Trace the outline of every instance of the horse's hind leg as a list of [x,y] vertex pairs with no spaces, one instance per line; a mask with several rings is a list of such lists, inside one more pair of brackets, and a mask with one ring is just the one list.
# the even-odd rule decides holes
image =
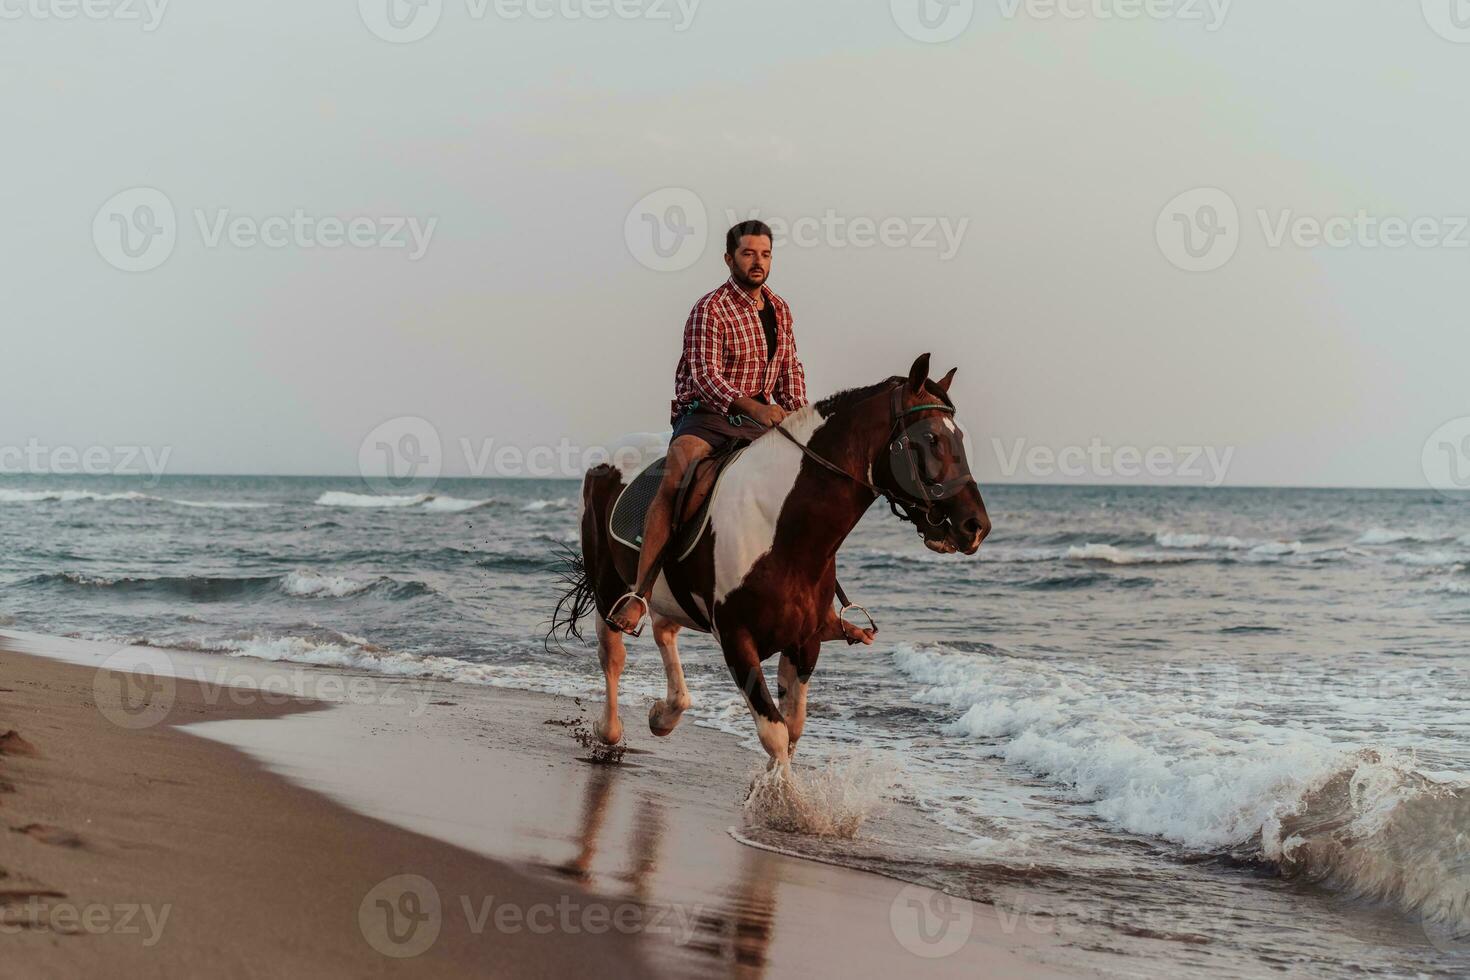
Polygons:
[[761,668],[760,659],[754,643],[744,636],[722,638],[725,659],[735,681],[741,690],[754,719],[761,744],[771,758],[772,767],[789,765],[789,736],[785,720],[771,697]]
[[617,744],[622,738],[622,725],[617,713],[618,684],[626,659],[626,650],[622,635],[609,627],[599,614],[596,619],[599,660],[606,681],[606,702],[602,718],[593,724],[594,731],[600,740],[609,745]]
[[676,641],[680,626],[673,621],[654,614],[652,622],[653,636],[661,655],[667,683],[667,694],[665,699],[655,701],[650,709],[648,719],[650,730],[655,736],[664,737],[670,735],[679,722],[683,713],[692,703],[686,687]]

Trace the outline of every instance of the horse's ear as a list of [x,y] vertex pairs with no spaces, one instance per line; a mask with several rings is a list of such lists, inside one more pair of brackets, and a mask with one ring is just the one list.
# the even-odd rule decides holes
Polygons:
[[952,381],[957,371],[957,367],[951,369],[944,377],[937,382],[938,387],[942,390],[948,393]]
[[910,390],[915,393],[921,391],[925,381],[928,377],[930,354],[925,352],[915,360],[910,370],[907,383]]

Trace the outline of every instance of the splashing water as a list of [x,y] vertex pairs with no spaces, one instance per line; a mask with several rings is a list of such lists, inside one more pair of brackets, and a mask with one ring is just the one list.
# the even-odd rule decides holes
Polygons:
[[876,762],[869,752],[852,756],[826,758],[818,769],[800,770],[787,766],[759,769],[752,776],[750,791],[744,805],[747,819],[769,829],[817,837],[848,839],[856,837],[864,822],[886,802],[897,780],[897,770],[892,766]]

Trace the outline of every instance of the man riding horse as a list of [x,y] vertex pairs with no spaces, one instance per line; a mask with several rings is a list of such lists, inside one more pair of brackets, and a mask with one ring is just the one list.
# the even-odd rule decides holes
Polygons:
[[[599,658],[608,695],[593,732],[606,745],[623,739],[617,691],[626,660],[625,638],[649,615],[667,681],[667,695],[649,706],[648,729],[659,738],[670,735],[692,703],[683,675],[676,638],[681,629],[696,629],[714,636],[773,766],[787,767],[805,726],[807,689],[824,641],[872,642],[876,627],[861,630],[842,616],[853,607],[836,578],[836,552],[873,503],[880,498],[936,552],[974,554],[992,528],[969,466],[949,390],[956,370],[931,380],[928,353],[917,356],[908,371],[807,404],[803,372],[796,355],[789,307],[765,285],[771,262],[771,231],[759,222],[744,222],[729,230],[725,257],[731,280],[696,303],[687,323],[676,381],[673,440],[656,498],[646,516],[640,545],[613,528],[619,501],[642,477],[605,462],[584,474],[579,550],[563,564],[566,586],[552,615],[551,630],[578,637],[577,620],[595,609]],[[693,476],[715,486],[704,516],[676,550],[669,548],[673,520],[698,511],[684,495]],[[693,466],[736,438],[749,443],[717,473],[698,473]],[[780,655],[774,698],[764,678],[762,662]]]
[[[790,306],[766,284],[772,261],[773,231],[762,221],[747,219],[727,231],[724,260],[731,274],[728,281],[696,302],[685,324],[682,355],[676,370],[672,415],[673,433],[662,481],[646,515],[634,591],[622,597],[610,612],[606,622],[621,632],[632,635],[649,609],[648,598],[674,524],[674,506],[679,489],[695,464],[734,439],[751,439],[763,429],[780,424],[790,412],[807,405],[804,370],[797,355]],[[863,629],[836,619],[831,635],[822,638],[872,643],[876,628]]]

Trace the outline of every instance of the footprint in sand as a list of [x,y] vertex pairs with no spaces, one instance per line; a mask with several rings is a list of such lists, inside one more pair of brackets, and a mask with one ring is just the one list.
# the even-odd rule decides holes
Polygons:
[[80,837],[69,831],[53,826],[33,823],[24,826],[11,828],[12,832],[22,834],[49,845],[73,848],[80,848],[84,843]]
[[35,756],[39,754],[36,748],[13,729],[0,734],[0,755],[23,756]]

